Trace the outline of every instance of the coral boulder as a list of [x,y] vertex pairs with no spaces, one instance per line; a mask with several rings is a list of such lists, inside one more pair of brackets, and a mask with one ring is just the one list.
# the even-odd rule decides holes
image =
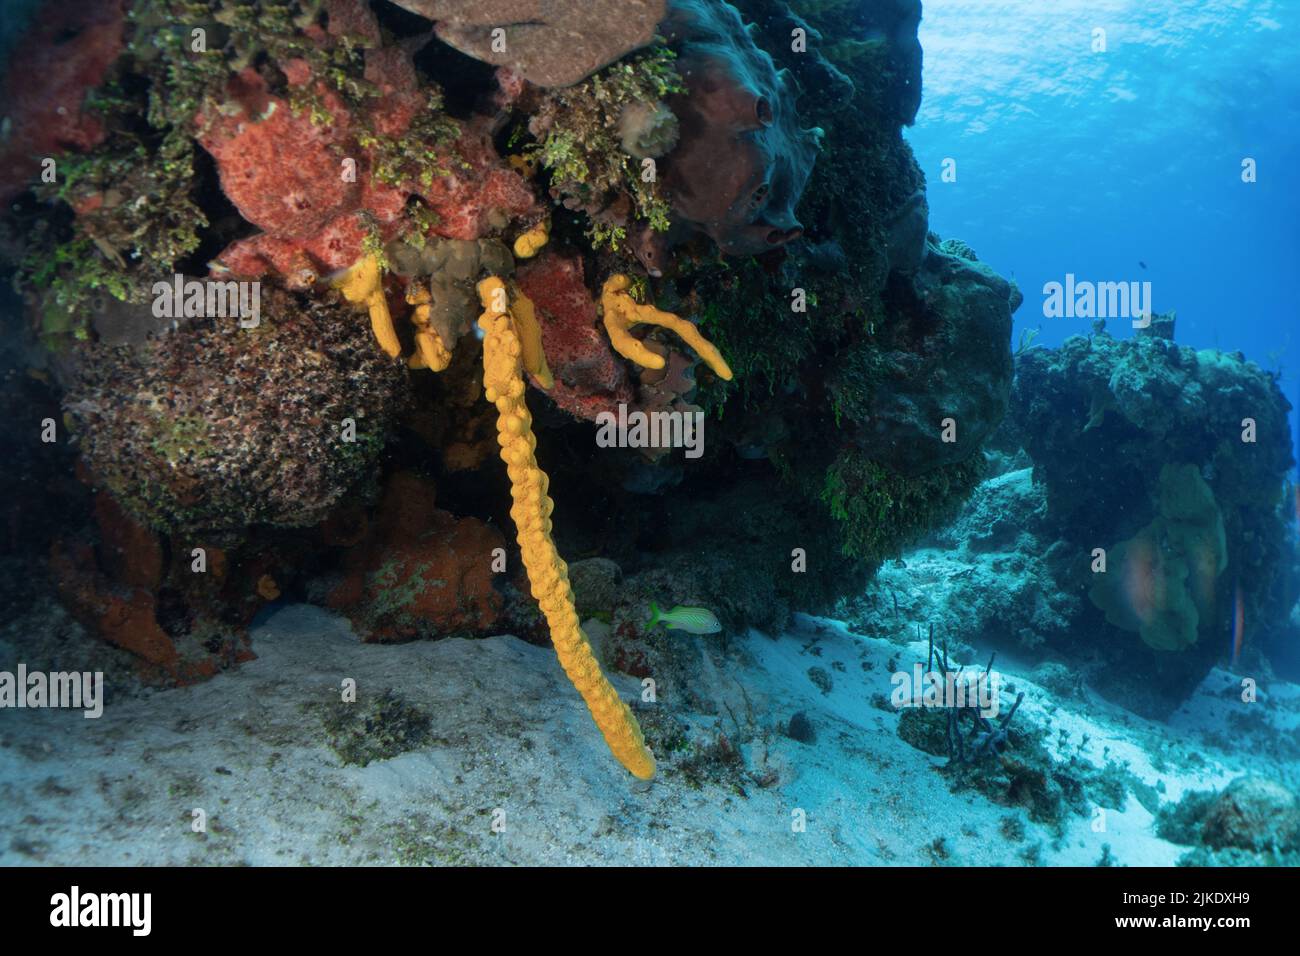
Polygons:
[[374,522],[367,527],[363,538],[345,554],[345,575],[328,596],[329,605],[347,614],[369,641],[396,641],[416,638],[488,633],[501,614],[505,601],[494,585],[494,550],[504,549],[505,541],[497,531],[475,518],[458,518],[435,506],[435,485],[412,472],[398,472],[389,479]]
[[905,477],[914,477],[941,466],[968,461],[1003,419],[1009,402],[1013,367],[1008,345],[1011,332],[1011,286],[966,250],[956,255],[948,243],[931,244],[918,272],[910,279],[895,275],[889,290],[897,308],[888,325],[880,331],[880,345],[845,351],[831,380],[843,412],[856,426],[857,441],[869,456]]
[[86,460],[95,477],[134,515],[158,531],[236,529],[251,524],[306,526],[319,521],[376,463],[403,395],[406,371],[375,349],[368,326],[332,294],[310,299],[274,289],[263,289],[259,327],[245,330],[236,319],[200,319],[136,346],[84,345],[65,403]]
[[572,85],[626,54],[652,42],[656,28],[665,15],[666,0],[395,0],[399,6],[435,21],[438,38],[471,57],[514,70],[529,81],[547,88]]

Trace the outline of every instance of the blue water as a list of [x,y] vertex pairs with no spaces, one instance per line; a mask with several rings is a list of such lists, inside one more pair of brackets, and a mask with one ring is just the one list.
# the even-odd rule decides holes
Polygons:
[[[1091,328],[1087,318],[1043,318],[1043,284],[1073,273],[1083,281],[1151,281],[1154,310],[1177,310],[1177,340],[1183,344],[1242,352],[1266,369],[1282,371],[1282,387],[1294,406],[1300,406],[1300,39],[1300,1],[1279,0],[925,0],[920,36],[925,55],[923,104],[909,139],[927,176],[932,230],[968,240],[982,259],[1018,282],[1027,299],[1017,314],[1013,343],[1025,328],[1042,328],[1037,343],[1050,346]],[[1256,160],[1258,182],[1243,184],[1241,161]],[[1128,322],[1113,319],[1107,327],[1116,337],[1133,334]],[[957,182],[942,182],[942,163],[956,159]],[[1093,52],[1093,29],[1105,29],[1106,52]],[[1300,434],[1300,412],[1293,412],[1293,435]]]

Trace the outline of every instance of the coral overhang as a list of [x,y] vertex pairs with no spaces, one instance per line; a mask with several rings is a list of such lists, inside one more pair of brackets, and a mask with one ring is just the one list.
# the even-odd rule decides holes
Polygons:
[[[498,431],[511,476],[520,547],[560,656],[620,759],[639,776],[651,771],[633,719],[603,678],[577,622],[550,523],[549,483],[585,502],[558,530],[564,552],[601,553],[655,582],[657,600],[712,605],[727,625],[780,628],[791,609],[823,610],[967,492],[979,470],[981,444],[1001,420],[1010,372],[1006,344],[1013,290],[973,260],[927,236],[924,180],[899,132],[915,111],[918,3],[801,5],[815,51],[792,55],[788,29],[803,23],[784,0],[646,0],[613,44],[552,44],[577,22],[587,31],[628,8],[617,0],[539,5],[513,1],[401,3],[433,13],[438,34],[493,66],[471,63],[390,3],[136,0],[125,22],[121,54],[89,101],[85,82],[56,84],[69,118],[106,105],[101,124],[70,140],[57,185],[34,184],[28,256],[45,260],[20,278],[45,344],[70,347],[82,369],[64,395],[85,469],[154,526],[163,551],[188,553],[192,538],[219,533],[241,572],[229,581],[275,581],[240,593],[243,621],[274,592],[298,600],[320,574],[345,573],[331,600],[373,638],[389,640],[508,629],[539,637],[531,602],[515,607],[515,583],[470,555],[493,541],[506,496],[484,469]],[[247,331],[216,319],[172,328],[147,313],[148,282],[209,267],[223,281],[263,281],[267,327]],[[625,451],[592,441],[590,422],[620,407],[709,424],[697,458],[666,446]],[[149,595],[158,622],[184,632],[198,586],[181,577],[180,595]],[[484,274],[509,298],[487,317],[495,331],[481,347],[470,333]],[[644,650],[618,646],[638,629],[624,620],[608,660],[638,677],[650,673]],[[439,500],[399,535],[398,487]],[[500,15],[520,47],[497,57],[476,32]],[[480,346],[496,403],[496,415],[481,404]],[[329,556],[300,571],[293,557],[323,542]],[[209,52],[198,58],[186,46],[194,28],[208,27]],[[796,542],[818,574],[791,573],[789,553]],[[129,459],[90,432],[131,437]],[[935,427],[948,414],[960,421],[952,444]],[[368,311],[374,342],[361,324],[342,298]],[[624,605],[651,595],[633,586],[619,591]],[[853,37],[820,43],[838,21]],[[188,342],[208,352],[178,360]],[[545,434],[540,471],[533,433]]]

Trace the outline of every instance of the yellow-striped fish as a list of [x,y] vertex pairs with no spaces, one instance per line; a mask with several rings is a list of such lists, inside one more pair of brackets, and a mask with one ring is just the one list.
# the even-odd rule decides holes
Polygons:
[[652,615],[649,622],[650,627],[661,622],[666,628],[682,630],[697,635],[715,634],[721,632],[722,626],[714,614],[706,608],[677,606],[666,612],[661,612],[656,603],[651,601]]

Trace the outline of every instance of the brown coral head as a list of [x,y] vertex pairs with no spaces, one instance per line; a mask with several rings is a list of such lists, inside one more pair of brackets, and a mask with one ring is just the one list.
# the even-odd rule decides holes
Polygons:
[[[397,6],[435,21],[439,39],[469,56],[500,66],[507,66],[532,83],[547,87],[563,87],[575,84],[599,69],[654,40],[657,26],[666,14],[666,0],[394,0]],[[503,30],[507,43],[497,44]]]

